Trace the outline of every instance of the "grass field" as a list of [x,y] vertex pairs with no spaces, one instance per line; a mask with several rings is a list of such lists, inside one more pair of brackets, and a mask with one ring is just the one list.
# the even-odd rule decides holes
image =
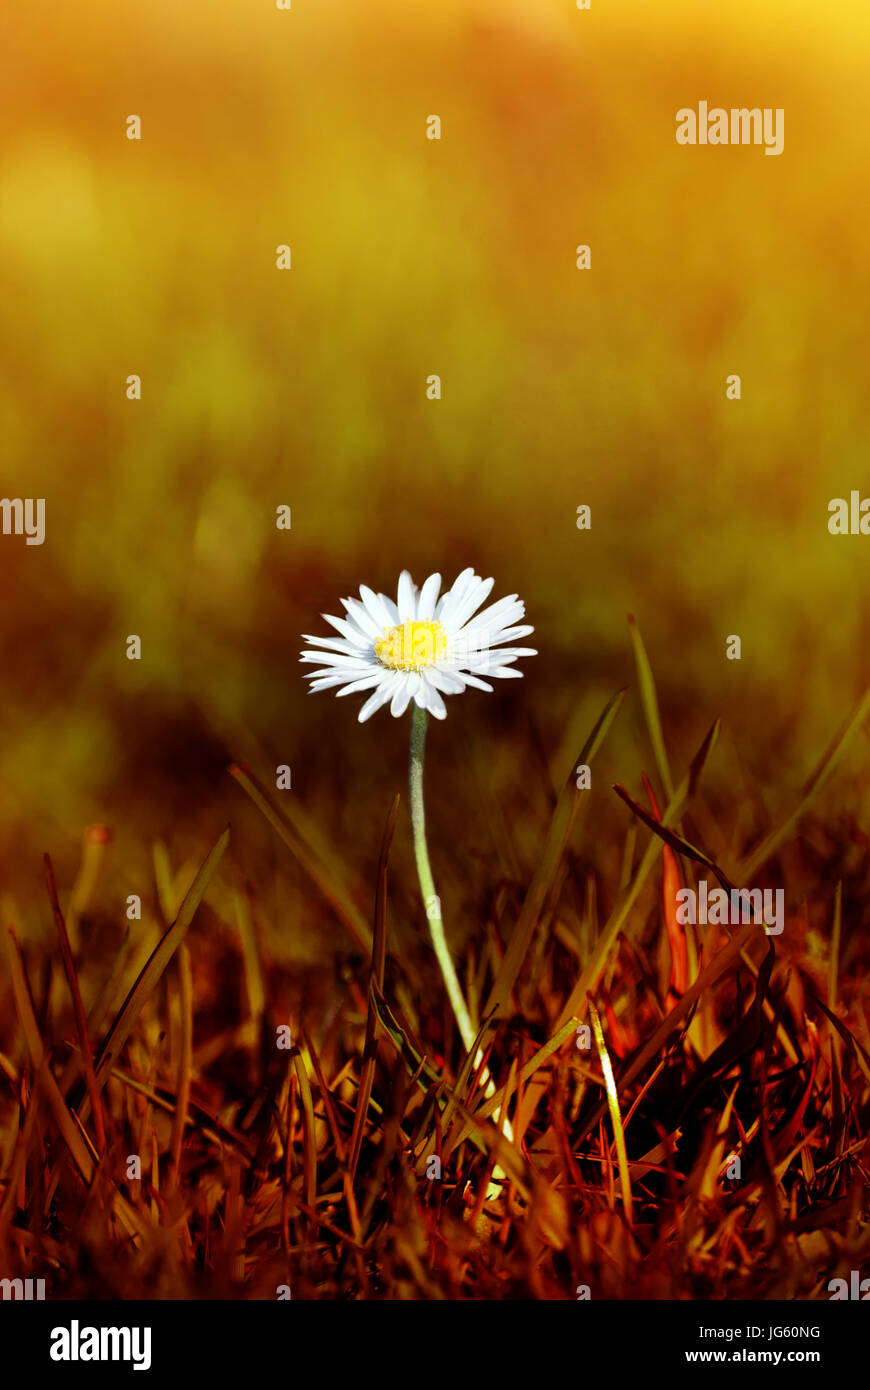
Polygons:
[[[107,833],[91,830],[64,921],[48,863],[44,938],[23,950],[11,928],[2,1019],[4,1175],[0,1236],[4,1267],[48,1278],[52,1296],[131,1297],[368,1298],[815,1298],[866,1257],[866,1144],[870,1043],[863,998],[866,837],[846,814],[826,824],[817,811],[851,759],[870,696],[820,760],[791,816],[767,825],[760,788],[730,795],[717,720],[687,767],[670,769],[647,655],[635,626],[636,693],[613,695],[561,779],[553,782],[531,728],[485,767],[466,772],[467,820],[429,752],[437,826],[432,858],[485,1062],[475,1068],[457,1036],[426,935],[424,910],[409,866],[401,798],[356,813],[379,821],[380,849],[361,876],[333,826],[309,818],[289,795],[268,792],[252,768],[231,766],[222,795],[239,824],[221,835],[202,865],[176,864],[158,842],[142,922],[110,949],[109,885],[118,875]],[[676,924],[674,888],[706,875],[725,884],[786,885],[786,920],[779,936],[749,922],[727,929]],[[610,736],[635,702],[647,724],[646,779],[641,767],[614,767]],[[329,960],[276,960],[274,937],[301,931],[340,938]],[[491,1118],[500,1105],[511,1117],[510,1139]],[[593,786],[578,790],[576,767],[589,766]],[[631,787],[618,797],[608,784],[615,770]],[[499,1089],[485,1099],[482,1066]]]

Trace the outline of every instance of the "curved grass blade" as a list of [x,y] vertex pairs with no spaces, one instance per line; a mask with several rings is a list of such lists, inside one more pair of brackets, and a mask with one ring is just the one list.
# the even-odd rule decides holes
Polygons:
[[628,619],[640,690],[641,702],[657,766],[668,801],[673,800],[674,790],[661,724],[654,676],[636,620],[630,613]]
[[261,785],[246,766],[233,764],[229,769],[230,774],[245,791],[269,822],[366,953],[371,953],[372,939],[368,925],[341,879],[336,855],[330,854],[334,864],[330,867],[324,863],[323,850],[319,853],[299,827],[293,823],[289,812],[279,811],[272,803]]
[[586,998],[605,1083],[607,1101],[615,1142],[625,1216],[629,1226],[633,1226],[633,1203],[624,1132],[616,1084],[599,1014],[591,995]]
[[100,1088],[116,1063],[149,995],[161,977],[180,943],[184,938],[222,856],[229,842],[230,832],[227,826],[202,865],[184,899],[175,922],[169,927],[157,945],[137,978],[100,1049],[95,1066],[96,1083]]
[[870,689],[867,689],[852,717],[835,737],[825,752],[805,785],[798,805],[780,826],[769,834],[762,842],[740,865],[740,875],[749,878],[776,852],[797,824],[814,796],[838,764],[851,737],[870,715]]
[[672,822],[677,821],[698,784],[701,775],[718,737],[719,721],[715,720],[692,763],[689,772],[666,807],[660,822],[651,822],[655,832],[647,847],[627,893],[622,897],[602,930],[592,957],[578,979],[559,1017],[557,1028],[561,1028],[572,1015],[578,1015],[585,1006],[587,992],[594,991],[606,964],[607,958],[649,874],[660,856],[660,846],[657,839]]
[[[374,915],[374,926],[370,981],[383,991],[386,953],[387,868],[398,815],[400,796],[396,794],[388,815],[382,839],[379,860]],[[352,1183],[358,1161],[362,1142],[364,1124],[372,1089],[377,1052],[377,1027],[374,1000],[370,990],[362,1069],[360,1077],[354,1122],[350,1145],[349,1174]]]
[[589,764],[603,743],[624,699],[625,690],[619,690],[609,700],[579,755],[572,765],[557,801],[540,861],[525,898],[512,936],[484,1008],[485,1015],[504,1010],[520,971],[566,847],[584,795],[576,786],[575,770],[578,764]]

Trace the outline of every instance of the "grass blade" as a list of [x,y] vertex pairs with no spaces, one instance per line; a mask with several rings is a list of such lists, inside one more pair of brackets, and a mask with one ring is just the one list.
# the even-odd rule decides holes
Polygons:
[[129,993],[100,1050],[95,1068],[97,1084],[101,1086],[117,1061],[147,999],[161,977],[180,943],[184,938],[220,860],[229,842],[229,826],[222,834],[208,855],[183,901],[177,917],[158,943]]
[[599,1014],[590,994],[587,1000],[588,1007],[605,1083],[607,1101],[615,1142],[625,1215],[629,1226],[633,1226],[633,1204],[624,1133],[615,1081],[612,1067],[607,1049]]
[[851,718],[833,740],[825,752],[805,785],[798,805],[780,826],[769,834],[762,842],[743,862],[740,871],[742,877],[749,878],[776,852],[800,820],[814,796],[831,774],[839,762],[850,740],[870,714],[870,689],[867,690]]
[[338,857],[332,854],[333,868],[330,872],[320,855],[293,821],[289,812],[278,810],[247,766],[234,764],[229,769],[230,774],[257,806],[329,903],[365,952],[371,953],[372,939],[368,924],[341,880],[337,869]]
[[698,782],[718,737],[719,720],[710,729],[686,776],[665,809],[660,822],[651,821],[655,832],[643,856],[627,893],[622,897],[602,930],[593,955],[577,981],[559,1017],[557,1027],[561,1028],[572,1015],[578,1015],[585,1006],[586,995],[595,989],[606,964],[608,956],[649,874],[659,857],[660,849],[657,837],[662,836],[668,825],[678,820]]
[[640,690],[641,702],[656,763],[668,801],[673,799],[674,791],[661,724],[656,688],[652,670],[635,617],[629,613],[628,619]]
[[539,864],[525,898],[512,936],[484,1009],[485,1014],[500,1013],[506,1006],[531,942],[547,897],[566,847],[583,798],[583,792],[577,790],[575,770],[578,764],[590,764],[604,741],[624,699],[625,691],[620,689],[608,702],[577,759],[572,761],[571,768],[558,799]]

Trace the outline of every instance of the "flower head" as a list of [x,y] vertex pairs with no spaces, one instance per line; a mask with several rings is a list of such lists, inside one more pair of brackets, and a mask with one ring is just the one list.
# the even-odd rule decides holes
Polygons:
[[513,594],[478,612],[493,587],[493,579],[482,579],[470,567],[460,574],[451,588],[439,597],[441,575],[431,575],[419,589],[405,570],[400,576],[396,601],[360,585],[360,599],[343,599],[345,618],[322,615],[340,637],[320,638],[304,635],[310,646],[301,653],[301,661],[316,664],[319,669],[306,673],[313,691],[340,686],[339,695],[371,690],[358,715],[361,723],[389,700],[392,715],[402,716],[411,701],[440,719],[447,715],[443,695],[460,693],[468,686],[490,691],[494,688],[480,677],[517,678],[523,674],[511,665],[519,657],[537,654],[534,649],[502,645],[528,636],[534,628],[516,623],[524,617],[524,604]]

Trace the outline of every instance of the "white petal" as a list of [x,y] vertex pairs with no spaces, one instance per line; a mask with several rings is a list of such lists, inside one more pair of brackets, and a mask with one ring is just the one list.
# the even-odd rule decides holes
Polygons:
[[417,621],[428,621],[433,618],[441,580],[441,575],[437,573],[429,576],[423,584],[417,604]]
[[441,695],[434,687],[430,686],[427,693],[427,707],[434,717],[441,719],[445,718],[447,713],[445,704]]
[[324,638],[303,634],[305,641],[313,644],[316,649],[324,649],[358,657],[360,650],[344,638]]
[[503,664],[508,660],[512,661],[520,657],[529,656],[538,654],[536,649],[521,647],[513,647],[507,648],[501,647],[497,647],[492,650],[491,655],[493,659]]
[[476,676],[468,672],[463,672],[463,678],[467,686],[472,686],[488,692],[492,692],[494,687]]
[[318,677],[309,674],[308,677],[312,682],[309,688],[309,693],[314,693],[322,689],[330,688],[339,685],[343,685],[348,679],[347,673],[334,673],[326,676]]
[[495,635],[490,638],[489,645],[493,646],[508,640],[517,640],[530,635],[534,632],[534,627],[530,625],[523,625],[519,626],[504,628]]
[[410,681],[406,680],[399,687],[393,695],[390,708],[391,715],[395,717],[400,717],[405,712],[411,699],[413,688]]
[[383,625],[370,614],[362,602],[356,599],[351,598],[341,600],[346,610],[359,628],[373,639],[377,638],[382,634]]
[[368,658],[363,654],[339,653],[327,651],[314,651],[308,650],[301,654],[300,661],[312,663],[323,662],[338,667],[364,668],[369,669],[375,664],[372,659]]
[[387,628],[395,624],[384,602],[384,596],[376,594],[367,586],[360,584],[360,594],[364,606],[373,619],[378,623],[380,629]]
[[464,679],[460,674],[435,667],[429,667],[423,673],[425,679],[437,689],[449,694],[461,694],[465,687]]
[[354,679],[338,692],[338,698],[367,689],[373,689],[381,684],[383,679],[383,672],[375,672]]
[[498,666],[505,666],[514,662],[518,657],[538,654],[532,649],[519,648],[511,649],[494,648],[465,654],[463,658],[457,657],[454,669],[462,671],[469,669],[485,674],[490,672]]
[[504,628],[524,616],[525,608],[523,603],[519,601],[516,595],[511,595],[496,602],[477,615],[472,622],[468,622],[465,632],[469,634],[484,630],[488,633],[493,633]]
[[443,594],[436,607],[436,617],[442,619],[448,614],[464,592],[469,584],[476,578],[473,568],[467,568],[458,576],[450,590]]
[[308,679],[314,683],[327,678],[341,678],[334,683],[345,683],[362,678],[366,671],[330,667],[304,673],[303,679]]
[[325,614],[323,614],[324,619],[344,637],[356,647],[364,648],[371,645],[371,640],[368,635],[362,632],[354,623]]
[[378,593],[378,597],[388,614],[390,621],[390,626],[397,626],[400,622],[399,612],[396,604],[392,598],[382,593]]
[[414,586],[409,572],[406,570],[401,573],[398,583],[397,604],[400,622],[416,620],[417,607]]
[[390,699],[396,688],[397,683],[394,672],[390,677],[384,680],[364,704],[360,710],[358,716],[359,722],[364,722],[378,709]]
[[494,578],[489,578],[485,580],[479,580],[464,593],[455,605],[451,607],[447,621],[454,630],[462,628],[485,600],[493,588]]

